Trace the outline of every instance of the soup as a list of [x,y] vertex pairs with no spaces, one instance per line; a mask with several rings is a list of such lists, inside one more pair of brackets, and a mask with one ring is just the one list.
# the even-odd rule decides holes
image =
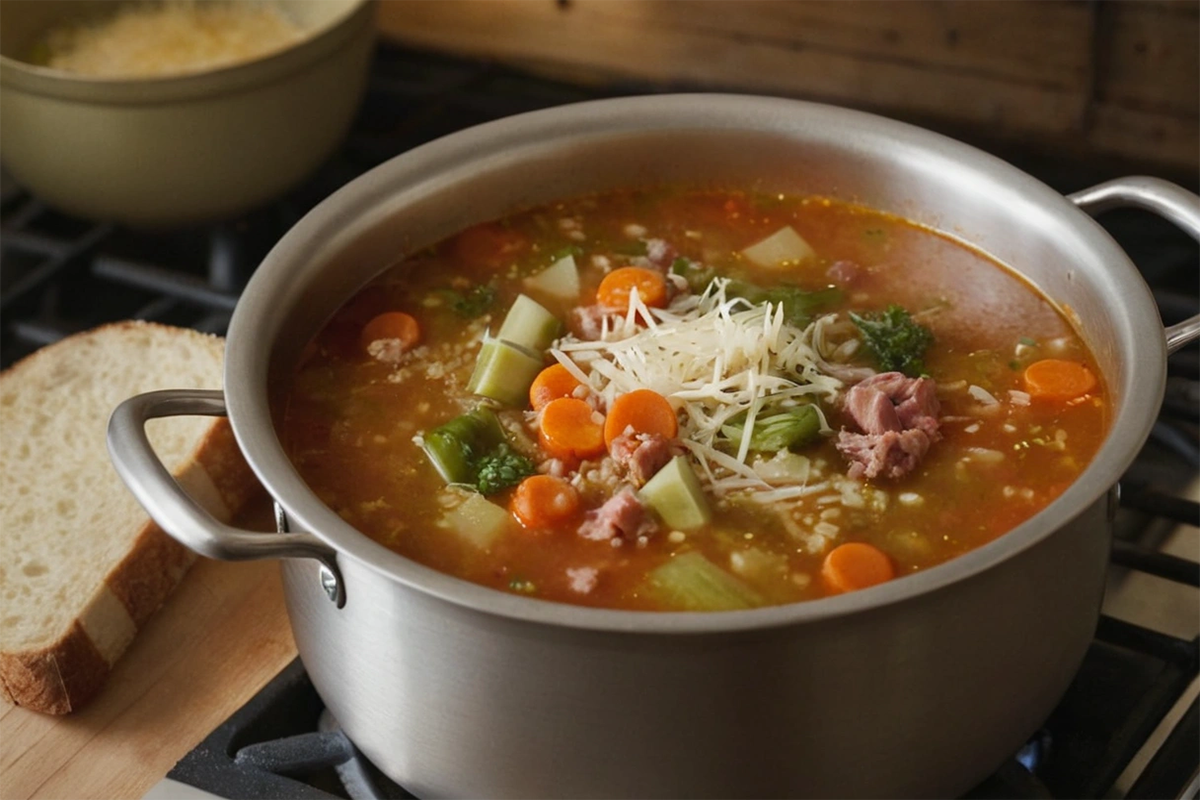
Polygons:
[[312,490],[351,525],[396,552],[447,573],[507,592],[582,605],[641,610],[731,610],[808,600],[900,578],[981,546],[1037,513],[1074,481],[1099,447],[1108,425],[1104,383],[1091,354],[1061,312],[1023,280],[976,250],[897,217],[826,198],[658,188],[590,196],[528,211],[472,228],[404,260],[370,282],[337,312],[304,352],[279,417],[285,449]]

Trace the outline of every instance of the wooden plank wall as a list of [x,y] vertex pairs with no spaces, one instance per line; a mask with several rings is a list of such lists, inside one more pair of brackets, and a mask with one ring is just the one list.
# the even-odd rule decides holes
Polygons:
[[824,0],[787,2],[767,0],[386,0],[379,10],[383,35],[407,44],[455,54],[490,58],[541,74],[596,85],[648,82],[659,88],[707,88],[768,93],[850,105],[908,119],[941,121],[1000,139],[1014,139],[1193,171],[1200,167],[1200,0],[975,0]]

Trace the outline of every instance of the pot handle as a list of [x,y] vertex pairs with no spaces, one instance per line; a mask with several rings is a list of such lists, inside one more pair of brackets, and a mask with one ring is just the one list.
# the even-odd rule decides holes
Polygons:
[[309,533],[271,533],[247,531],[224,524],[216,519],[187,494],[164,466],[151,447],[145,428],[148,419],[182,415],[226,416],[223,391],[197,390],[160,390],[139,395],[122,402],[110,416],[107,433],[107,443],[111,459],[119,476],[156,523],[168,534],[191,550],[210,558],[222,560],[250,560],[274,558],[314,558],[323,565],[322,583],[339,608],[345,604],[344,584],[336,562],[336,551]]
[[[1200,197],[1169,181],[1147,176],[1131,176],[1111,180],[1066,196],[1080,209],[1093,215],[1118,207],[1135,207],[1154,212],[1181,228],[1200,242]],[[1187,344],[1200,338],[1200,314],[1164,329],[1168,354],[1173,353]]]

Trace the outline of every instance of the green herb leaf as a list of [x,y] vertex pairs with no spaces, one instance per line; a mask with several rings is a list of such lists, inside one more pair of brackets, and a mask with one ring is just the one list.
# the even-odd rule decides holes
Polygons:
[[480,284],[471,289],[452,303],[452,307],[456,313],[465,318],[475,318],[487,311],[497,296],[495,287],[489,284]]
[[476,487],[481,494],[489,495],[518,484],[525,478],[536,473],[536,467],[532,460],[516,452],[506,443],[502,443],[496,449],[480,458],[477,463]]
[[803,327],[812,321],[814,312],[840,301],[843,294],[841,289],[834,287],[813,291],[808,291],[792,285],[781,285],[769,288],[764,288],[748,282],[734,279],[729,281],[726,287],[726,297],[740,297],[755,305],[769,303],[783,308],[785,321],[789,324],[798,327]]
[[647,256],[648,250],[646,242],[641,240],[637,240],[614,247],[613,252],[620,255],[633,256]]
[[576,245],[568,245],[551,254],[549,263],[553,264],[562,259],[568,256],[578,258],[582,256],[584,252],[582,248]]
[[909,312],[899,305],[891,305],[883,312],[860,315],[850,311],[849,316],[862,333],[865,345],[884,371],[898,371],[915,378],[924,373],[923,356],[933,341],[933,335],[928,329],[913,321]]

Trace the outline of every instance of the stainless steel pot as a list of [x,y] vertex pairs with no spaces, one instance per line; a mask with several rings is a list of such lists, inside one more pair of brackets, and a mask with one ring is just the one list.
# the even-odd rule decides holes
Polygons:
[[[928,796],[961,794],[1017,749],[1056,704],[1082,659],[1097,621],[1108,555],[1110,491],[1147,436],[1163,394],[1166,351],[1198,336],[1199,320],[1163,331],[1150,293],[1126,255],[1084,212],[1131,204],[1162,213],[1200,238],[1200,198],[1153,178],[1126,178],[1066,198],[1001,161],[943,136],[862,113],[793,101],[733,96],[693,95],[601,101],[517,116],[449,136],[392,160],[348,185],[309,214],[270,252],[239,303],[229,332],[224,392],[164,392],[136,397],[116,409],[109,429],[110,450],[120,475],[163,528],[196,551],[218,559],[281,558],[289,613],[304,665],[329,708],[369,759],[418,796]],[[998,540],[947,564],[867,590],[793,606],[710,614],[622,612],[568,606],[494,592],[414,564],[359,534],[320,502],[292,467],[276,436],[271,404],[307,340],[363,282],[407,254],[473,223],[557,198],[626,185],[696,181],[830,195],[888,210],[959,237],[1012,265],[1069,310],[1108,378],[1114,415],[1111,434],[1084,476],[1043,512]],[[254,534],[219,525],[179,490],[149,450],[142,428],[148,417],[224,413],[227,409],[242,450],[279,507],[280,534]]]

